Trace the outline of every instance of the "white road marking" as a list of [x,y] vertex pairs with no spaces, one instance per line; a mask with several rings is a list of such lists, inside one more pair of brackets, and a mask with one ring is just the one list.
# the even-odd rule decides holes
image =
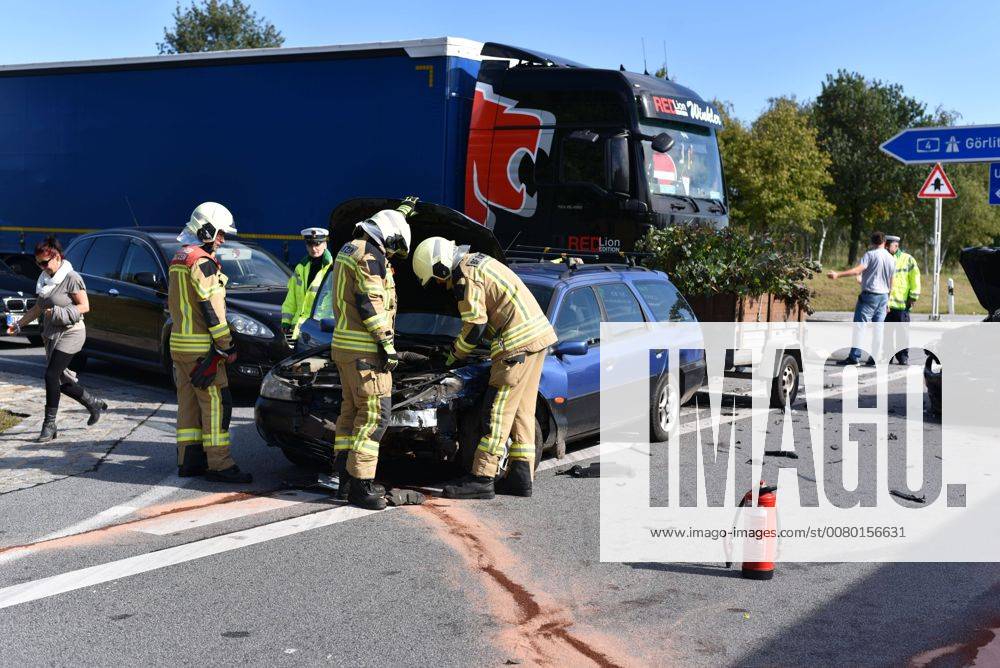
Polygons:
[[385,511],[372,511],[350,506],[342,506],[335,508],[161,550],[0,589],[0,609],[13,606],[187,562],[296,534]]
[[[538,472],[595,458],[600,456],[600,443],[569,453],[559,460],[554,458],[543,460],[535,470]],[[748,418],[752,415],[752,407],[742,407],[730,414],[720,413],[720,426]],[[695,421],[689,421],[679,427],[679,435],[685,435],[697,431],[698,425]],[[887,383],[907,375],[907,370],[901,370],[887,375]],[[831,397],[843,392],[844,388],[841,386],[824,392],[826,397]],[[875,384],[876,380],[874,377],[868,380],[858,382],[858,387],[863,387]],[[695,408],[690,407],[682,410],[681,418],[687,415],[693,415]],[[724,403],[723,409],[727,408]]]
[[130,526],[131,531],[161,536],[180,532],[213,524],[289,507],[318,500],[331,498],[328,494],[310,493],[299,491],[290,491],[279,497],[257,497],[169,514],[140,521]]

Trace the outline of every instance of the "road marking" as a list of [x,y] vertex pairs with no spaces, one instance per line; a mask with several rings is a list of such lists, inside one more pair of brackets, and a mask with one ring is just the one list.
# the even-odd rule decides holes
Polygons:
[[359,518],[385,511],[366,510],[352,506],[342,506],[305,515],[224,535],[193,542],[108,563],[86,568],[0,589],[0,609],[9,607],[179,564]]
[[327,494],[288,491],[279,497],[256,497],[240,501],[194,509],[177,513],[172,513],[140,521],[130,526],[131,531],[161,536],[180,532],[217,523],[241,518],[319,500],[327,500],[331,497]]
[[[539,472],[593,458],[600,457],[600,443],[569,453],[561,459],[548,459],[541,462],[535,470]],[[720,426],[728,424],[750,417],[753,411],[751,407],[742,407],[730,414],[720,414]],[[698,430],[699,424],[695,421],[689,421],[679,427],[678,435],[683,436]],[[890,382],[906,376],[907,370],[903,370],[888,374],[886,381]],[[825,391],[824,397],[836,396],[844,391],[844,386]],[[858,387],[865,387],[876,383],[878,379],[874,377],[868,380],[858,382]],[[692,406],[682,410],[680,417],[693,415],[697,409]],[[724,395],[722,408],[727,409]],[[700,428],[706,428],[709,426],[704,424]]]

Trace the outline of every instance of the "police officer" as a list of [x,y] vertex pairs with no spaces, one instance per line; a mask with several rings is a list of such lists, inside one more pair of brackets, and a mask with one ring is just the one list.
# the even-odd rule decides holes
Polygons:
[[183,245],[170,262],[169,271],[168,306],[171,318],[170,348],[178,399],[176,434],[178,457],[178,475],[182,477],[203,476],[210,480],[231,483],[250,483],[253,476],[240,470],[230,455],[229,425],[232,411],[232,398],[228,387],[226,365],[235,362],[236,353],[226,318],[225,289],[227,279],[215,254],[227,235],[237,234],[232,215],[226,207],[214,202],[204,202],[194,210],[187,225],[177,239]]
[[[895,269],[888,301],[888,311],[885,321],[889,323],[907,323],[911,322],[910,311],[914,302],[919,299],[921,287],[919,267],[914,257],[901,249],[899,236],[886,235],[887,250],[895,258]],[[908,338],[904,328],[899,337],[893,337],[896,341],[890,341],[892,350],[898,350],[893,359],[902,365],[908,365]]]
[[[457,247],[453,241],[432,236],[420,243],[414,252],[413,267],[416,275],[425,287],[432,278],[452,289],[458,302],[463,326],[446,361],[449,365],[468,356],[480,342],[492,337],[491,350],[492,365],[483,416],[483,435],[478,444],[470,474],[444,487],[444,496],[450,498],[493,498],[495,492],[524,496],[531,496],[535,456],[535,410],[538,388],[547,348],[557,341],[555,332],[534,297],[519,277],[503,264],[482,253],[470,253],[468,245]],[[507,476],[495,481],[509,437]]]
[[338,496],[361,508],[380,510],[385,508],[384,489],[373,482],[377,466],[379,442],[388,425],[391,409],[392,372],[400,360],[394,347],[394,327],[396,308],[395,286],[389,257],[406,257],[409,251],[410,231],[406,218],[415,212],[417,197],[407,197],[396,210],[383,210],[356,225],[354,239],[339,250],[333,268],[336,288],[334,298],[335,325],[332,339],[331,356],[338,369],[343,397],[335,432],[334,467],[339,476]]
[[286,297],[282,305],[281,325],[283,333],[290,344],[298,338],[301,324],[310,316],[315,298],[326,274],[333,263],[333,258],[327,247],[329,233],[327,229],[311,227],[301,230],[308,254],[295,266],[293,274],[289,279]]

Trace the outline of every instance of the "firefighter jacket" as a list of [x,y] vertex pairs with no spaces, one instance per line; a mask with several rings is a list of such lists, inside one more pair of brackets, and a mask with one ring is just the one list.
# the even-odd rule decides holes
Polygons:
[[915,301],[919,298],[921,289],[920,271],[916,261],[913,257],[900,249],[895,256],[895,271],[889,296],[889,308],[893,310],[903,310],[908,309],[907,300]]
[[221,263],[198,245],[184,246],[176,253],[169,266],[168,307],[171,318],[170,351],[173,359],[179,361],[193,361],[208,354],[214,346],[222,350],[231,349],[232,339],[226,318],[226,307],[225,302],[227,277],[222,273]]
[[333,267],[334,294],[333,301],[335,324],[332,341],[332,351],[374,354],[380,353],[380,347],[393,346],[396,306],[396,295],[392,269],[381,247],[368,239],[356,239],[344,245],[337,254]]
[[454,345],[453,353],[458,360],[467,357],[481,340],[492,339],[490,354],[493,359],[512,353],[541,351],[556,342],[557,338],[551,325],[532,294],[518,276],[502,263],[482,253],[466,254],[453,272],[452,285],[459,302],[459,310],[463,325]]
[[312,312],[313,304],[322,282],[333,263],[332,255],[327,250],[322,257],[321,267],[315,274],[311,283],[308,279],[313,258],[307,256],[296,265],[292,276],[288,279],[287,293],[282,306],[281,321],[282,327],[292,327],[292,337],[297,338],[301,324],[308,318]]

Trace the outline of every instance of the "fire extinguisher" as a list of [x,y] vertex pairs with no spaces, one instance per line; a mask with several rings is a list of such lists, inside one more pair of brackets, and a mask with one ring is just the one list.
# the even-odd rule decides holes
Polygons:
[[[761,480],[759,491],[757,508],[772,510],[744,512],[744,528],[750,531],[760,532],[760,539],[751,536],[745,537],[743,554],[745,560],[742,564],[742,576],[747,579],[764,580],[771,580],[774,574],[777,542],[776,502],[777,485],[770,486]],[[752,490],[746,493],[738,505],[740,509],[748,507],[752,504]],[[731,554],[731,544],[726,544],[727,557],[726,568],[731,567],[731,562],[727,560]],[[745,561],[748,557],[758,559],[758,561]]]

